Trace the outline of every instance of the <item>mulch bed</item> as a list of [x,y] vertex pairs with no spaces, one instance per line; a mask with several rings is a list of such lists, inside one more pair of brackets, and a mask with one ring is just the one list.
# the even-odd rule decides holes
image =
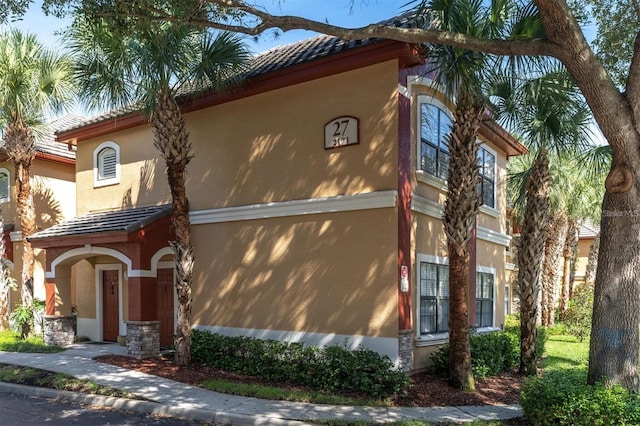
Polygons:
[[[460,391],[448,385],[447,380],[428,373],[419,373],[410,377],[413,384],[406,395],[397,396],[394,401],[394,405],[413,407],[456,406],[518,404],[522,377],[512,373],[504,373],[494,377],[476,381],[476,392],[472,393]],[[255,377],[224,371],[210,367],[202,366],[177,366],[169,359],[161,357],[151,358],[141,360],[125,356],[113,355],[108,355],[95,358],[101,362],[166,378],[197,386],[207,380],[220,379],[244,383],[272,385],[292,389],[299,389],[299,386],[292,386],[280,383],[269,383]]]

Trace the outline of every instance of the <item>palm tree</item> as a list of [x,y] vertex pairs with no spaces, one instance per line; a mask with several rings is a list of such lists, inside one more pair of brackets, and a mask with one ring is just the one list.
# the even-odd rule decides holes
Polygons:
[[175,362],[179,365],[189,364],[191,359],[190,344],[192,294],[191,289],[194,262],[189,215],[189,203],[186,195],[185,172],[193,154],[184,119],[177,101],[178,93],[200,93],[204,90],[219,90],[231,84],[243,68],[249,54],[240,38],[229,33],[212,34],[208,30],[163,21],[138,26],[133,18],[129,25],[114,26],[109,21],[97,19],[91,22],[77,20],[67,33],[71,50],[77,58],[77,75],[91,107],[131,106],[132,102],[147,114],[153,127],[154,143],[164,161],[173,204],[172,223],[176,239],[170,243],[175,259],[175,284],[178,301],[178,317],[175,341]]
[[[473,235],[477,215],[481,203],[478,195],[479,169],[477,161],[478,145],[478,131],[486,109],[486,99],[483,92],[483,74],[491,67],[490,61],[495,59],[482,53],[437,44],[430,49],[428,58],[436,76],[434,80],[438,86],[444,88],[445,94],[452,99],[457,98],[451,131],[447,139],[450,156],[449,171],[443,221],[447,241],[449,264],[449,374],[453,385],[467,391],[475,390],[475,383],[471,367],[471,357],[469,339],[469,314],[468,310],[470,251],[469,243]],[[488,14],[482,0],[433,0],[427,8],[439,29],[454,31],[476,36],[489,37],[496,35],[505,22],[499,18],[506,15],[507,1],[495,0],[487,7],[494,13]]]
[[23,267],[21,277],[21,302],[23,306],[31,306],[33,298],[34,251],[28,239],[36,230],[36,217],[31,186],[31,166],[36,154],[35,145],[35,128],[44,123],[45,113],[57,113],[63,110],[73,96],[72,70],[70,61],[67,57],[44,48],[33,34],[24,34],[18,30],[12,30],[0,35],[0,121],[4,127],[4,148],[15,167],[16,199],[17,210],[22,233],[22,259]]
[[521,351],[520,374],[531,375],[536,373],[535,345],[537,336],[536,323],[540,290],[540,279],[548,219],[551,176],[549,165],[549,148],[558,153],[578,153],[581,145],[589,139],[588,130],[590,114],[573,83],[564,70],[542,68],[543,74],[526,80],[507,76],[501,76],[492,81],[492,101],[500,123],[519,136],[531,151],[530,156],[535,159],[533,166],[519,181],[510,180],[519,189],[516,206],[526,205],[517,259],[518,269],[518,288],[520,293],[521,333]]

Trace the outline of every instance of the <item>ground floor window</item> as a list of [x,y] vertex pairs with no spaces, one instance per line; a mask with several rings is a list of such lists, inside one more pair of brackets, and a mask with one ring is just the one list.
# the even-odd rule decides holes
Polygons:
[[477,327],[489,327],[493,326],[494,286],[494,274],[489,272],[476,272],[476,321]]
[[428,334],[446,332],[448,331],[449,310],[449,270],[448,265],[435,263],[426,261],[421,261],[419,266],[420,304],[420,334]]
[[[419,335],[425,335],[448,332],[449,310],[449,267],[446,259],[427,255],[418,255],[418,264],[419,304]],[[476,274],[476,315],[475,322],[478,328],[494,327],[495,272],[494,268],[478,267]]]

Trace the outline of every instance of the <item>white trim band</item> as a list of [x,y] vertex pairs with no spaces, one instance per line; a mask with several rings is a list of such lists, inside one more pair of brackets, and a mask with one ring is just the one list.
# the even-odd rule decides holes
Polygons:
[[[442,219],[444,212],[444,207],[440,204],[413,193],[411,203],[411,209],[416,212],[438,219]],[[509,245],[512,238],[510,235],[505,234],[480,226],[476,226],[476,235],[478,239],[504,246]]]
[[397,190],[385,190],[368,193],[345,195],[338,196],[258,204],[194,211],[190,212],[190,220],[192,225],[261,219],[328,213],[396,207]]

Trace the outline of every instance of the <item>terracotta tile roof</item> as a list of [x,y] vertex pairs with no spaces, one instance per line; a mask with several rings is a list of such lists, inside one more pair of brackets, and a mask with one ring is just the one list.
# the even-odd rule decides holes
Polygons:
[[[298,64],[308,62],[342,52],[381,41],[379,38],[371,38],[364,40],[356,40],[346,41],[338,37],[323,35],[319,35],[314,37],[285,45],[279,46],[258,54],[251,59],[244,78],[249,79],[280,70]],[[120,117],[139,111],[137,105],[133,104],[128,106],[108,111],[82,121],[73,123],[66,127],[58,129],[58,133],[66,132],[97,123]],[[417,26],[413,14],[409,12],[379,23],[401,27]]]
[[56,238],[110,232],[119,232],[132,233],[170,214],[172,208],[171,204],[154,206],[140,207],[115,211],[92,213],[82,216],[74,218],[33,234],[28,240],[41,240],[49,238]]

